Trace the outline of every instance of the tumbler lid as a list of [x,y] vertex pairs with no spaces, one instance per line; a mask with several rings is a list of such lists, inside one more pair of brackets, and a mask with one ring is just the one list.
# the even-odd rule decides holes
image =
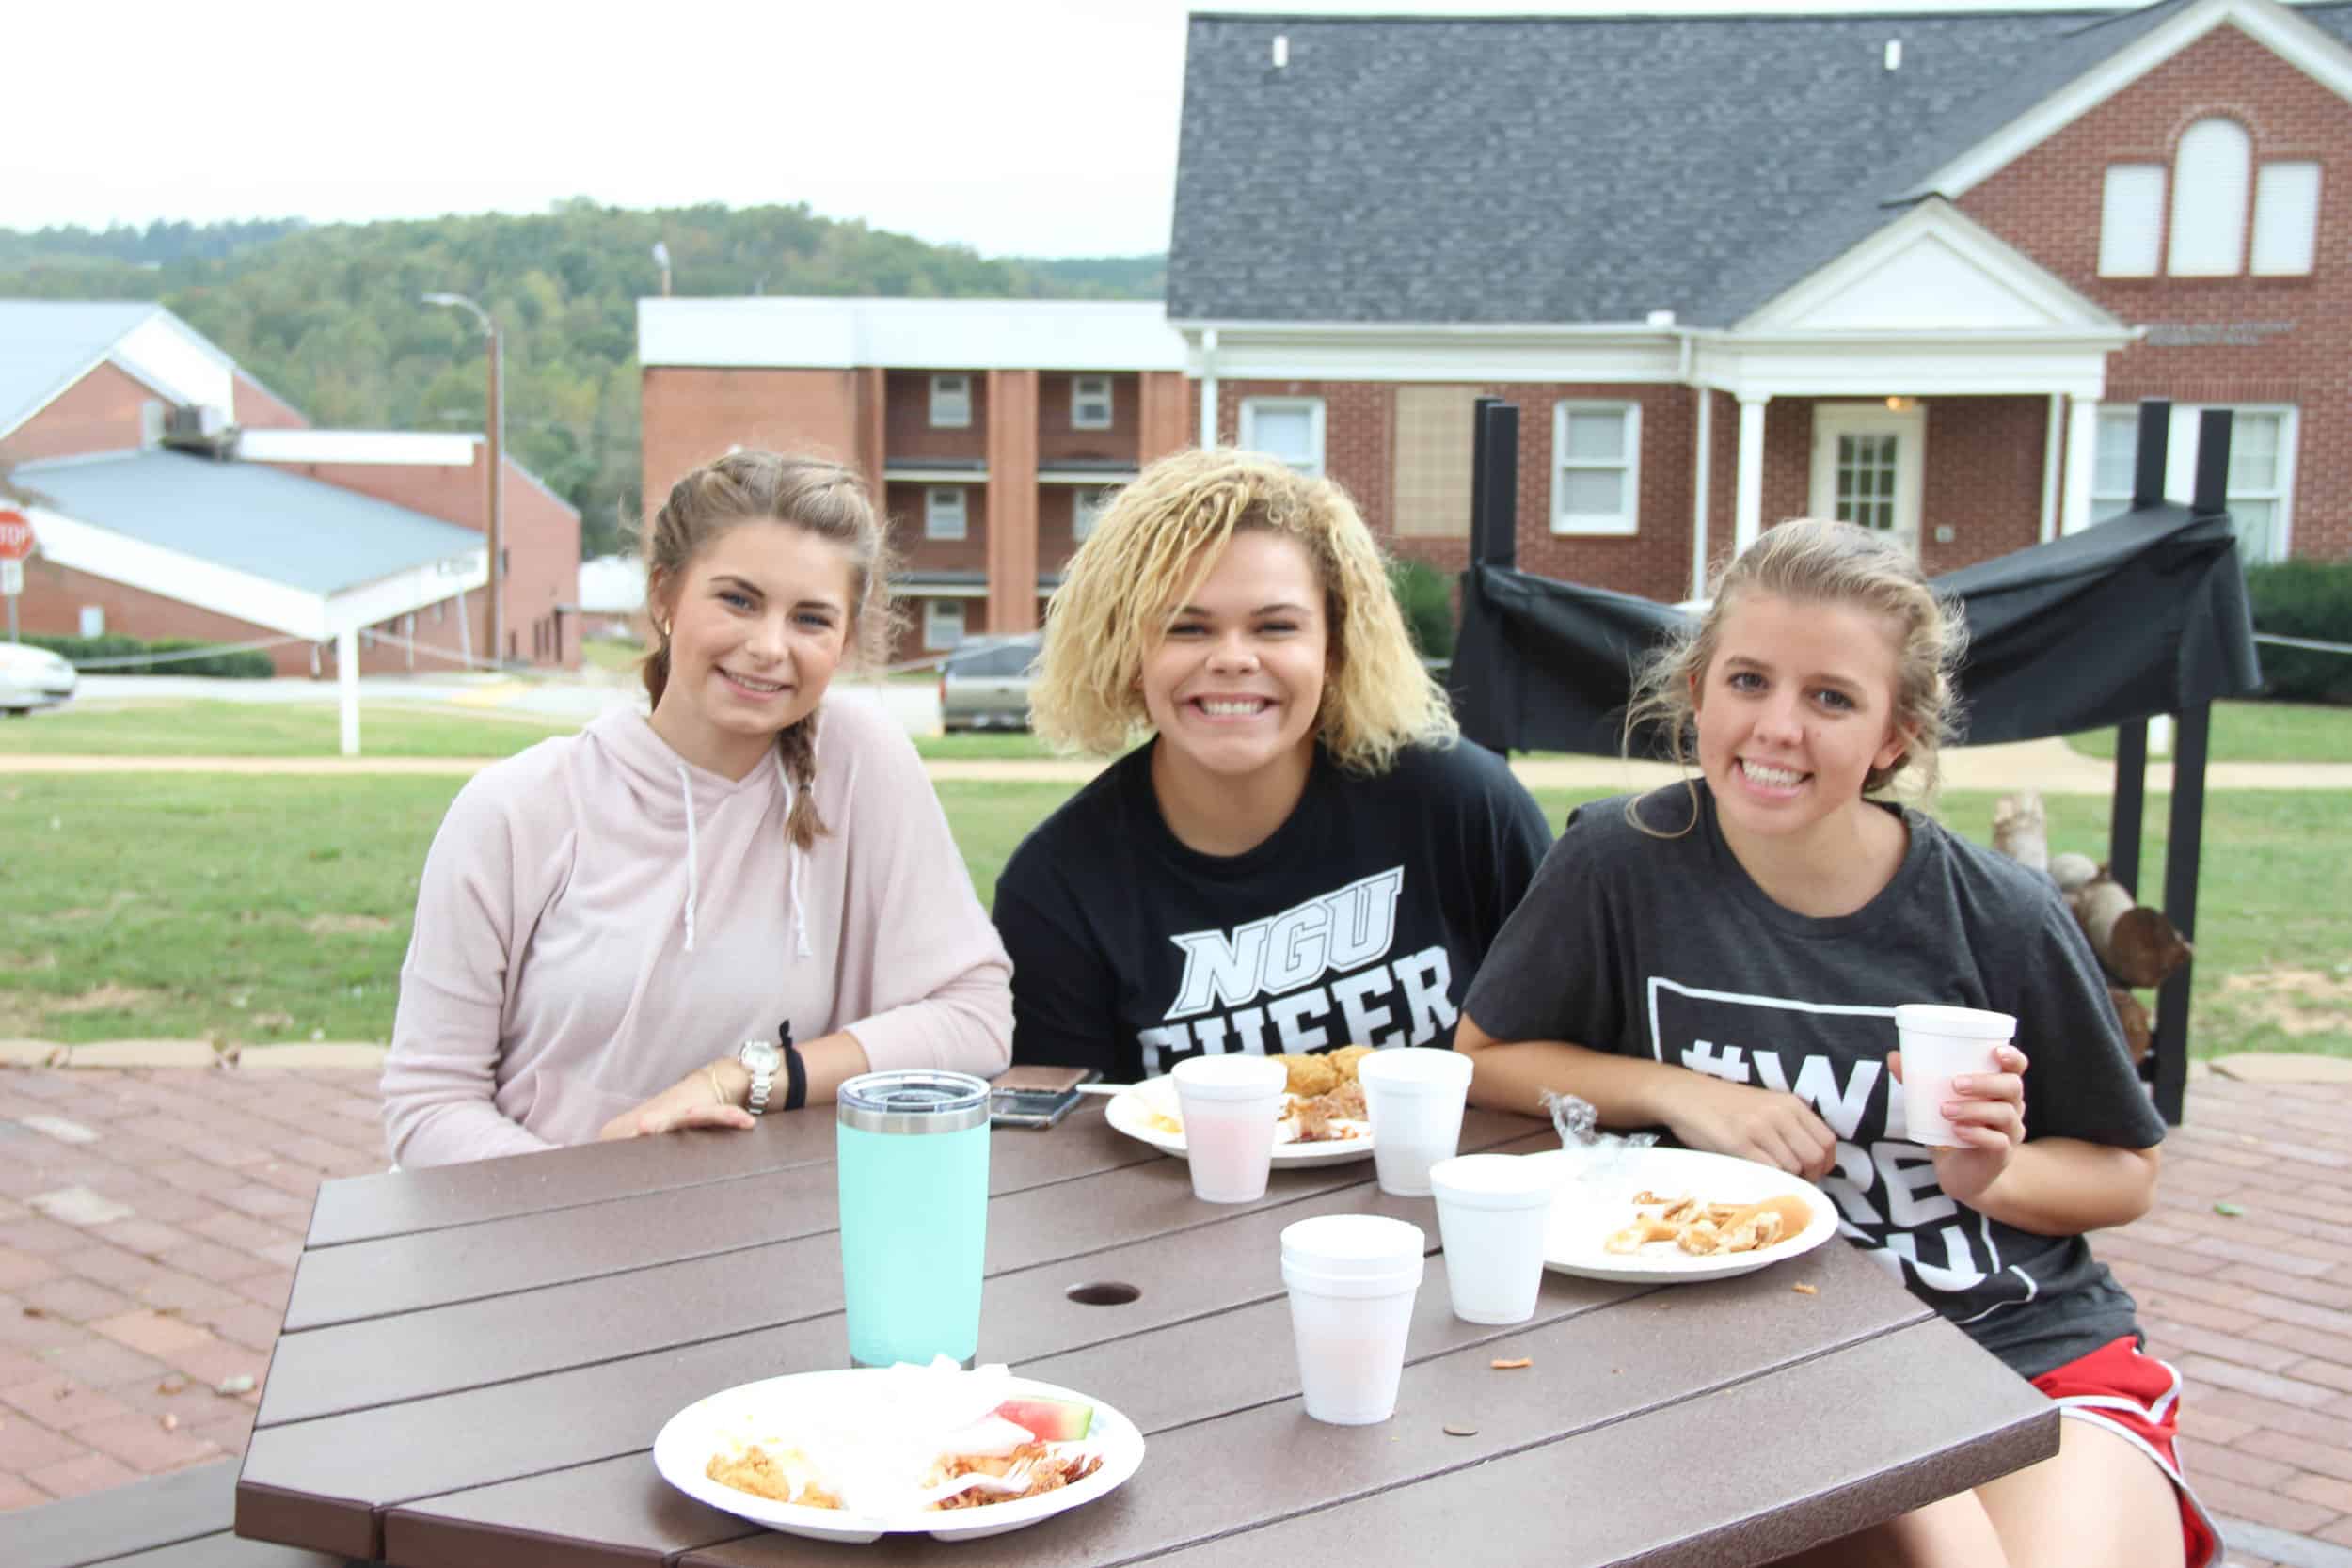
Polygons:
[[871,1133],[938,1133],[966,1131],[988,1123],[990,1085],[976,1076],[935,1069],[897,1069],[865,1073],[846,1081],[836,1092],[838,1124]]

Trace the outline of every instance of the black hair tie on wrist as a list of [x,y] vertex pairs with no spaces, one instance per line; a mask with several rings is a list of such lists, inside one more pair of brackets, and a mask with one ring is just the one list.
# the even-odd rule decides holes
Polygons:
[[788,1112],[804,1108],[807,1095],[807,1075],[805,1062],[791,1037],[791,1027],[788,1020],[779,1024],[779,1039],[787,1071],[787,1084],[782,1109]]

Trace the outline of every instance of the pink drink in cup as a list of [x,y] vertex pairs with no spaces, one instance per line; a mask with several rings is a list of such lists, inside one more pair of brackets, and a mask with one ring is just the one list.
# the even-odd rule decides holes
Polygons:
[[1894,1009],[1903,1069],[1902,1101],[1907,1140],[1931,1148],[1964,1147],[1940,1107],[1953,1097],[1952,1083],[1957,1076],[1992,1074],[2000,1071],[1994,1052],[2015,1037],[2016,1019],[2011,1015],[1973,1008],[1931,1005],[1903,1005]]
[[1251,1202],[1264,1196],[1269,1179],[1271,1152],[1288,1074],[1283,1065],[1262,1054],[1232,1053],[1186,1058],[1173,1071],[1195,1197],[1207,1202]]

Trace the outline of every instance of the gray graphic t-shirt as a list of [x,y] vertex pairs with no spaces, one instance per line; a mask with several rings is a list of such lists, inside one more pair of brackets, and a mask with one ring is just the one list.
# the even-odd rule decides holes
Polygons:
[[1703,784],[1695,799],[1679,785],[1641,798],[1642,821],[1676,838],[1645,835],[1627,821],[1624,798],[1586,805],[1569,822],[1470,988],[1463,1010],[1498,1039],[1560,1039],[1797,1095],[1814,1108],[1837,1136],[1836,1167],[1820,1184],[1839,1208],[1842,1234],[2024,1376],[2034,1376],[2136,1329],[2134,1304],[2079,1237],[2042,1237],[1998,1223],[1943,1194],[1928,1149],[1909,1141],[1886,1058],[1897,1046],[1893,1008],[1915,1001],[1988,1008],[2017,1016],[2026,1072],[2027,1138],[2061,1136],[2137,1148],[2158,1143],[2166,1131],[2131,1065],[2087,941],[2047,880],[1908,810],[1909,849],[1894,879],[1861,911],[1830,920],[1801,916],[1772,901],[1730,854]]

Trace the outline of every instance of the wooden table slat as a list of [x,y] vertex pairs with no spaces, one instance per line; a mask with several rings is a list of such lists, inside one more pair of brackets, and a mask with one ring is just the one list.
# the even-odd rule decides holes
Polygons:
[[[404,1314],[285,1334],[277,1342],[257,1425],[266,1426],[459,1390],[753,1331],[787,1318],[806,1320],[842,1308],[838,1237],[825,1234]],[[1222,1222],[1232,1215],[1371,1180],[1370,1163],[1282,1171],[1258,1205],[1203,1205],[1193,1198],[1184,1164],[1165,1159],[1099,1174],[1079,1190],[1066,1184],[1027,1189],[992,1201],[986,1271],[991,1275]],[[1529,1132],[1526,1118],[1494,1117],[1466,1129],[1464,1148],[1491,1147],[1507,1138],[1533,1149],[1550,1135]]]
[[237,1476],[237,1463],[226,1460],[168,1473],[138,1483],[74,1498],[0,1513],[0,1562],[11,1568],[74,1568],[196,1538],[230,1528]]
[[[308,1250],[302,1259],[283,1325],[291,1333],[580,1280],[832,1231],[837,1227],[837,1169],[830,1158],[557,1209]],[[1111,1130],[1098,1112],[1043,1133],[1000,1129],[992,1144],[991,1194],[998,1196],[1160,1160],[1157,1152]]]
[[[225,1531],[201,1538],[104,1561],[102,1568],[345,1568],[352,1560],[338,1555],[248,1540]],[[354,1568],[370,1568],[370,1564],[358,1563]]]
[[[1193,1284],[1216,1265],[1139,1246],[1132,1261],[1157,1266],[1142,1302],[1165,1302],[1176,1291],[1197,1288],[1196,1298],[1172,1304],[1183,1315],[1135,1325],[1106,1341],[1091,1323],[1133,1309],[1080,1308],[1045,1289],[1002,1303],[1014,1310],[1007,1354],[1022,1373],[1078,1388],[1115,1405],[1148,1433],[1162,1432],[1296,1398],[1298,1385],[1286,1300],[1254,1256],[1279,1231],[1275,1216],[1258,1216],[1256,1240],[1218,1250],[1249,1260],[1228,1265],[1234,1283],[1223,1291]],[[1537,1323],[1514,1328],[1469,1324],[1453,1317],[1438,1259],[1419,1293],[1408,1355],[1416,1363],[1470,1351],[1477,1368],[1536,1334],[1577,1320],[1579,1342],[1594,1354],[1623,1344],[1619,1359],[1656,1356],[1650,1341],[1679,1317],[1701,1333],[1739,1320],[1743,1335],[1781,1335],[1778,1354],[1790,1358],[1884,1332],[1927,1315],[1910,1298],[1872,1289],[1865,1260],[1836,1257],[1819,1297],[1802,1297],[1756,1281],[1708,1292],[1704,1315],[1695,1297],[1675,1306],[1675,1293],[1549,1275]],[[384,1549],[392,1562],[438,1562],[451,1549],[453,1518],[493,1524],[522,1536],[572,1519],[575,1503],[651,1520],[660,1483],[643,1450],[670,1413],[716,1387],[672,1392],[609,1429],[636,1434],[620,1458],[483,1488],[411,1500],[386,1517]],[[691,1533],[627,1538],[644,1551],[676,1551],[741,1533],[730,1515],[699,1515]],[[1745,1367],[1757,1354],[1736,1335],[1719,1333],[1721,1350]],[[381,1437],[319,1433],[322,1447],[345,1451]],[[1202,1306],[1254,1288],[1255,1302],[1234,1310],[1200,1310]],[[569,1443],[533,1443],[524,1456],[535,1465],[567,1449]],[[1608,1393],[1633,1398],[1641,1385],[1610,1375]],[[505,1413],[500,1431],[528,1431],[519,1413]],[[1344,1212],[1354,1194],[1342,1194],[1317,1206]],[[355,1480],[365,1464],[356,1456],[344,1465]],[[1395,1212],[1420,1200],[1383,1198]],[[566,1407],[581,1418],[594,1414],[576,1400]],[[720,1387],[749,1379],[739,1367]],[[417,1469],[394,1461],[395,1480]],[[1030,1354],[1031,1346],[1082,1347]]]

